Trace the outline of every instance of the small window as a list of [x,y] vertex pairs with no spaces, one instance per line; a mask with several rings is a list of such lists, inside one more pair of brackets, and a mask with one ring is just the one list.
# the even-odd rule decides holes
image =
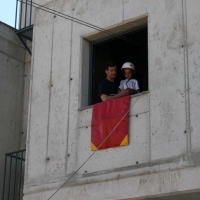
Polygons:
[[[121,67],[123,63],[128,62],[133,62],[136,68],[136,73],[133,77],[138,80],[141,92],[148,90],[148,40],[147,27],[144,27],[133,31],[129,31],[128,33],[124,34],[119,37],[105,40],[100,42],[92,43],[91,46],[91,58],[90,83],[90,87],[89,91],[91,100],[89,100],[90,104],[94,104],[101,101],[98,95],[98,86],[101,81],[106,77],[104,68],[107,62],[112,60],[117,64],[118,68],[118,72],[117,77],[115,81],[119,86],[120,80],[125,79],[121,71]],[[121,39],[125,37],[127,39]],[[125,40],[128,39],[129,41]]]

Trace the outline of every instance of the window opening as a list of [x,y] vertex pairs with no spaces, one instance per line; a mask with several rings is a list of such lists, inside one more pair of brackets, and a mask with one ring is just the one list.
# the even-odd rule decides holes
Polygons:
[[101,81],[106,78],[105,72],[104,68],[107,62],[113,60],[117,65],[118,69],[118,73],[115,81],[119,86],[120,81],[126,79],[121,71],[121,67],[123,63],[128,62],[132,62],[136,67],[136,73],[133,78],[138,80],[141,92],[148,90],[148,35],[148,31],[147,27],[144,27],[122,35],[123,36],[136,42],[135,43],[131,43],[121,39],[117,38],[110,39],[96,43],[92,44],[92,59],[91,82],[92,87],[90,91],[91,91],[92,104],[96,103],[101,102],[100,98],[98,95],[98,86]]

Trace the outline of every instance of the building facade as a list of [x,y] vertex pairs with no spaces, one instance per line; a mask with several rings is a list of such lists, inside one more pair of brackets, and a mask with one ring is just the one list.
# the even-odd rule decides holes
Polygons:
[[[28,113],[24,196],[25,200],[39,199],[43,200],[52,199],[116,200],[121,199],[188,199],[195,200],[199,198],[200,184],[200,144],[199,85],[200,69],[199,44],[200,17],[199,13],[200,5],[199,0],[110,0],[80,1],[70,0],[37,0],[34,4],[34,21],[30,78]],[[136,66],[138,79],[142,89],[141,93],[131,97],[129,117],[129,146],[119,147],[98,151],[84,164],[93,152],[90,149],[92,104],[98,102],[95,91],[99,81],[105,78],[103,66],[109,59],[116,59],[120,66],[123,62],[132,61]],[[71,180],[63,185],[72,176]]]

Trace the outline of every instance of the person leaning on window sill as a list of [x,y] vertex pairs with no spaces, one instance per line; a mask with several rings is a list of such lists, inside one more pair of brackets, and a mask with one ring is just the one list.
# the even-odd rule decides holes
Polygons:
[[119,98],[127,95],[131,95],[134,91],[130,90],[129,88],[122,90],[118,90],[118,86],[114,83],[114,81],[117,75],[117,67],[115,63],[114,62],[110,62],[105,66],[106,79],[105,79],[99,84],[98,93],[102,101],[107,101],[113,99]]

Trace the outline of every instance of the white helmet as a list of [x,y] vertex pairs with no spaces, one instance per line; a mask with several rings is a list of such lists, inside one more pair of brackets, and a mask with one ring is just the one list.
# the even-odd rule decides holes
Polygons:
[[130,62],[127,62],[123,64],[121,70],[124,71],[122,70],[126,68],[130,69],[135,70],[135,68],[134,64]]

